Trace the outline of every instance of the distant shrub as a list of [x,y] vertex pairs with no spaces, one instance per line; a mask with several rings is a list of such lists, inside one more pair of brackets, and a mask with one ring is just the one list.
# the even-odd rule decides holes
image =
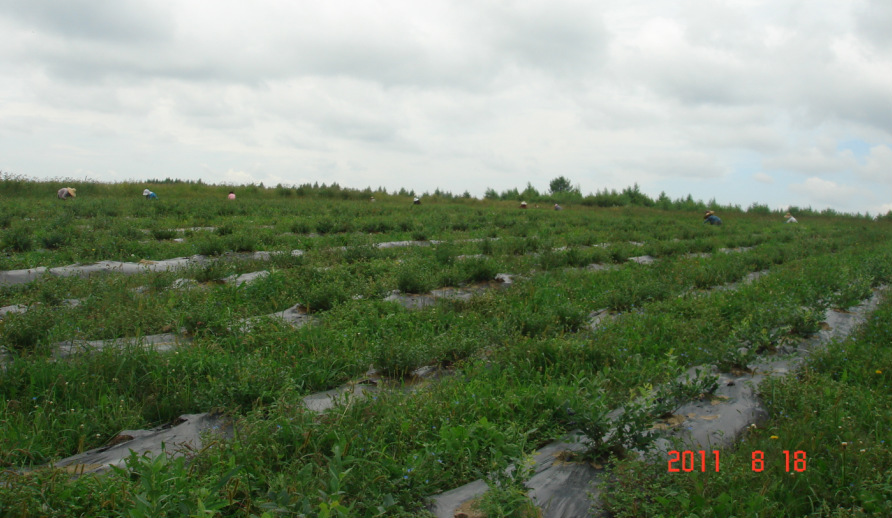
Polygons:
[[346,289],[342,284],[329,282],[315,283],[308,287],[304,293],[302,301],[310,312],[322,311],[326,311],[331,309],[335,306],[348,300],[348,295]]
[[323,235],[330,233],[334,230],[335,224],[332,220],[325,218],[316,220],[316,232]]
[[507,254],[516,255],[523,255],[534,252],[540,249],[542,246],[539,240],[535,237],[529,238],[509,238],[502,241],[502,246]]
[[771,215],[771,210],[767,205],[754,202],[747,208],[746,212],[752,214],[756,214]]
[[619,311],[626,311],[639,306],[645,303],[663,300],[668,297],[673,287],[660,279],[650,278],[644,278],[631,285],[617,285],[605,294],[605,303],[612,309]]
[[190,271],[191,277],[200,282],[206,282],[219,280],[231,275],[234,271],[234,265],[222,259],[218,259],[196,267]]
[[467,221],[462,220],[454,220],[451,224],[451,228],[456,231],[468,231],[469,225]]
[[295,220],[289,227],[290,231],[296,234],[307,234],[312,231],[312,227],[307,221],[303,220]]
[[373,219],[360,223],[359,223],[361,231],[368,233],[385,233],[391,231],[394,227],[393,223],[389,220],[377,219]]
[[219,236],[226,236],[232,234],[234,230],[231,225],[225,224],[218,227],[214,230],[214,233]]
[[422,265],[415,263],[408,263],[402,265],[397,273],[397,286],[400,291],[407,293],[425,293],[429,291],[433,288],[433,279],[428,270]]
[[3,238],[4,247],[8,248],[16,252],[26,252],[32,250],[33,243],[30,231],[23,227],[15,227],[6,231]]
[[257,249],[257,241],[255,237],[246,233],[238,233],[230,236],[226,239],[227,248],[239,252],[251,252]]
[[0,323],[0,335],[4,344],[11,349],[19,351],[32,350],[48,336],[52,326],[48,324],[50,317],[48,309],[38,306],[34,306],[24,313],[15,313],[7,314]]
[[423,345],[418,343],[405,343],[399,340],[382,339],[372,347],[372,361],[376,369],[386,376],[399,379],[406,377],[414,370],[424,365],[425,354]]
[[44,247],[50,250],[55,250],[65,246],[68,242],[68,233],[55,231],[46,235],[41,238],[41,242]]
[[572,305],[569,301],[555,299],[547,303],[536,302],[533,310],[514,311],[514,315],[521,333],[529,337],[541,336],[551,333],[558,333],[575,332],[585,325],[587,317],[587,312],[580,308]]
[[629,255],[626,250],[624,250],[618,247],[614,246],[609,249],[609,257],[611,262],[616,263],[620,263],[624,262],[628,259]]
[[353,231],[353,225],[351,221],[346,219],[342,219],[334,222],[331,231],[334,233],[347,233]]
[[214,256],[222,254],[225,250],[223,241],[215,237],[206,237],[208,238],[201,239],[195,242],[195,248],[198,254],[209,256]]
[[176,230],[170,229],[162,229],[151,229],[151,235],[157,240],[166,240],[173,239],[177,234]]
[[438,335],[435,339],[432,345],[438,361],[444,364],[451,364],[468,358],[487,344],[481,342],[480,337],[474,336],[469,336],[459,331],[455,331]]
[[379,249],[375,247],[367,245],[360,245],[356,246],[350,247],[343,251],[342,256],[343,261],[349,263],[366,262],[375,258],[379,255]]
[[437,262],[443,265],[450,265],[454,263],[456,254],[454,245],[448,244],[440,244],[434,250],[434,255]]
[[565,259],[565,264],[569,266],[581,267],[592,263],[591,256],[592,255],[584,253],[581,249],[575,247],[564,251]]
[[293,197],[296,193],[296,189],[292,188],[285,187],[280,184],[276,186],[275,191],[278,196],[285,197]]
[[489,259],[470,259],[461,263],[465,278],[471,282],[482,282],[495,279],[498,272],[498,268],[495,262]]
[[228,313],[220,301],[212,302],[208,301],[196,305],[184,313],[182,323],[188,333],[195,335],[222,335],[228,333],[228,327],[230,323]]
[[537,258],[540,267],[544,270],[550,270],[562,267],[566,265],[566,256],[562,253],[554,251],[550,249],[546,249]]
[[128,225],[118,225],[115,230],[114,234],[119,237],[129,241],[142,239],[144,237],[142,232],[138,229],[132,226]]

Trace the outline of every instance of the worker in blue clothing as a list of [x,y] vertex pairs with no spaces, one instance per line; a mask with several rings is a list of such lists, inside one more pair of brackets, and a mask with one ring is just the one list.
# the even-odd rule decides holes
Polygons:
[[722,225],[722,220],[716,216],[714,211],[710,210],[706,212],[703,224],[707,223],[711,225]]

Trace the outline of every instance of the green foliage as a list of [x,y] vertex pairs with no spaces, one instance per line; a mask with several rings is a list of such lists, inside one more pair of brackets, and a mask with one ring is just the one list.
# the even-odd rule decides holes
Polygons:
[[654,421],[661,415],[671,410],[669,401],[655,393],[647,384],[631,392],[631,398],[619,412],[611,412],[602,398],[592,395],[590,400],[578,405],[576,409],[581,430],[590,441],[585,457],[595,460],[603,461],[613,456],[623,457],[629,450],[646,451],[657,438],[651,428]]
[[195,250],[197,254],[208,256],[217,256],[222,254],[225,249],[225,243],[219,238],[210,236],[195,240]]
[[228,236],[226,240],[226,247],[231,250],[237,252],[254,252],[257,248],[257,241],[255,237],[247,233],[236,233]]
[[[825,308],[852,306],[892,277],[887,223],[830,215],[810,217],[793,230],[770,215],[729,211],[729,224],[719,232],[703,227],[696,200],[657,200],[661,209],[676,209],[674,216],[641,207],[649,202],[635,187],[615,193],[623,208],[570,207],[568,211],[517,210],[515,202],[459,200],[440,192],[416,211],[405,196],[366,193],[330,186],[239,189],[239,204],[224,201],[228,187],[174,182],[158,184],[164,202],[151,204],[121,186],[85,185],[77,200],[63,204],[44,194],[5,198],[0,210],[5,252],[0,259],[4,270],[107,260],[168,259],[203,252],[218,260],[173,271],[69,277],[48,276],[28,284],[0,286],[1,304],[29,306],[28,313],[4,315],[2,345],[15,344],[0,379],[0,514],[43,516],[124,516],[141,514],[253,516],[423,516],[425,498],[483,476],[493,488],[482,504],[494,515],[520,515],[525,505],[523,468],[527,445],[541,445],[579,427],[598,440],[591,455],[602,458],[649,445],[652,416],[687,399],[703,397],[715,388],[715,376],[704,372],[676,384],[675,375],[695,365],[741,366],[818,330]],[[619,464],[616,488],[628,511],[668,515],[830,514],[856,506],[886,516],[888,460],[881,445],[888,440],[888,312],[880,313],[864,347],[836,344],[791,385],[769,385],[765,395],[778,425],[752,445],[779,455],[782,447],[816,451],[809,494],[784,473],[754,479],[745,463],[718,484],[686,485],[641,472],[627,476]],[[237,422],[234,439],[212,439],[184,463],[141,459],[122,473],[80,478],[33,467],[106,443],[123,430],[159,426],[182,414],[221,408]],[[71,338],[93,340],[178,332],[183,326],[192,340],[167,353],[117,344],[104,351],[52,359],[52,345]],[[463,287],[420,311],[381,301],[394,288],[426,294],[445,286]],[[317,415],[306,408],[303,397],[352,382],[368,395],[343,397],[334,410]],[[269,315],[300,304],[314,316],[310,324],[294,327]],[[18,252],[5,241],[10,228],[28,228],[33,247]],[[272,275],[237,288],[219,279],[263,269]],[[823,445],[843,439],[866,444],[843,458]],[[151,229],[184,229],[185,243],[150,238]],[[377,247],[378,243],[426,238],[431,246]],[[648,254],[658,258],[652,266],[627,263],[626,258]],[[280,252],[260,261],[235,250]],[[189,289],[170,288],[180,277],[201,281]],[[514,283],[490,283],[498,272],[514,273]],[[808,442],[780,445],[769,433]],[[426,367],[427,377],[409,376],[417,367]],[[500,469],[510,463],[522,467],[516,474]],[[769,270],[753,283],[748,274]]]
[[56,250],[67,245],[69,240],[68,234],[62,231],[54,231],[41,237],[41,244],[46,248],[50,250]]
[[508,488],[496,487],[488,491],[474,502],[474,508],[482,513],[488,518],[537,518],[542,516],[542,512],[532,501],[523,488]]
[[563,176],[558,177],[553,179],[549,184],[549,189],[552,194],[564,193],[568,193],[573,191],[574,189],[570,180]]
[[673,380],[665,386],[664,393],[658,394],[658,396],[680,404],[697,399],[701,399],[714,393],[718,387],[718,376],[701,369],[695,369],[694,375],[685,374],[684,378]]
[[302,219],[298,219],[291,223],[289,230],[296,234],[307,234],[311,232],[312,228],[308,221]]
[[167,240],[175,238],[177,234],[176,230],[172,229],[159,228],[151,229],[151,234],[154,239],[159,240]]
[[425,344],[409,343],[386,340],[381,340],[374,344],[372,351],[372,363],[380,372],[389,377],[397,379],[402,379],[409,375],[412,371],[423,365],[427,359]]
[[119,515],[129,518],[156,518],[168,516],[213,516],[230,503],[218,492],[240,468],[233,469],[224,477],[207,487],[199,485],[195,487],[186,467],[186,458],[182,456],[171,458],[164,450],[153,458],[146,456],[140,457],[133,451],[126,462],[126,470],[121,475],[129,475],[138,480],[138,486],[135,491],[133,505],[126,513],[122,511]]
[[3,246],[10,249],[15,252],[26,252],[32,249],[33,243],[31,235],[31,230],[23,226],[18,226],[7,229],[3,236]]
[[408,262],[401,264],[397,272],[397,288],[401,291],[407,293],[425,293],[434,287],[433,278],[433,271],[429,269],[427,265],[419,262]]
[[[721,468],[718,472],[694,472],[682,477],[667,472],[665,460],[623,461],[613,469],[614,476],[602,489],[607,511],[618,517],[676,515],[712,517],[753,515],[767,512],[778,517],[819,516],[884,516],[892,512],[892,488],[886,475],[892,467],[892,458],[888,446],[892,422],[888,386],[892,352],[889,341],[892,304],[885,302],[858,335],[846,341],[831,343],[825,350],[817,352],[796,375],[766,380],[760,391],[771,417],[766,423],[750,431],[739,446],[720,452]],[[753,470],[755,451],[762,452],[763,471]]]
[[774,300],[768,304],[755,308],[738,323],[734,327],[731,337],[731,343],[753,348],[757,352],[775,349],[781,345],[809,335],[817,331],[822,317],[822,312],[796,305],[795,301],[791,299]]
[[[492,458],[490,471],[485,478],[489,488],[481,497],[474,502],[474,507],[485,514],[486,518],[537,518],[543,515],[527,494],[527,490],[524,484],[534,474],[534,462],[532,456],[523,454],[514,448],[507,448],[503,447],[491,449],[490,454]],[[484,421],[484,425],[489,424]]]
[[303,292],[303,298],[301,301],[307,308],[310,312],[321,311],[327,311],[348,300],[349,296],[346,285],[341,281],[333,279],[329,279],[325,281],[317,281],[306,287]]
[[27,312],[6,314],[0,322],[0,335],[5,346],[17,351],[32,351],[49,336],[51,328],[46,325],[47,318],[49,313],[47,309],[41,306],[32,306]]

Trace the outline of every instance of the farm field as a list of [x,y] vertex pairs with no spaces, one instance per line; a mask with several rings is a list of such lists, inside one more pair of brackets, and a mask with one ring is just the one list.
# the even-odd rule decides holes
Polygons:
[[[715,365],[720,372],[746,373],[760,359],[786,353],[819,330],[826,310],[847,310],[870,297],[892,279],[891,222],[844,216],[808,216],[789,226],[776,213],[723,212],[723,227],[703,226],[701,211],[668,211],[638,207],[600,208],[568,205],[562,212],[473,199],[428,199],[414,207],[410,198],[369,192],[242,188],[236,201],[225,200],[228,188],[202,185],[150,186],[162,199],[150,202],[137,195],[143,186],[84,184],[75,200],[54,200],[52,185],[17,182],[0,189],[1,272],[107,261],[142,264],[146,271],[38,276],[34,281],[0,284],[0,470],[0,516],[395,516],[429,516],[430,497],[481,478],[493,488],[478,504],[487,516],[527,516],[523,468],[504,475],[508,465],[522,466],[534,450],[579,429],[595,442],[570,460],[606,469],[602,504],[612,516],[851,516],[892,515],[890,378],[892,374],[892,305],[883,300],[859,332],[810,356],[801,370],[759,386],[769,416],[733,447],[722,450],[721,472],[667,472],[665,460],[643,456],[655,439],[654,424],[690,399],[710,400],[709,376],[683,386],[672,381],[692,366]],[[137,457],[102,475],[73,476],[72,470],[46,467],[64,458],[121,441],[120,432],[174,424],[181,415],[208,412],[229,424],[175,459]],[[58,355],[62,345],[162,335],[172,335],[175,346],[165,349],[130,343]],[[306,397],[353,383],[371,388],[322,412],[307,408]],[[800,472],[776,461],[784,452],[806,451],[810,465]],[[179,269],[151,271],[148,265],[177,257],[193,258]],[[754,472],[750,452],[758,450],[775,459],[765,471]],[[630,409],[621,431],[611,430],[609,411],[619,407]],[[291,308],[307,317],[298,326],[271,315]],[[222,280],[256,272],[267,272],[242,283]]]

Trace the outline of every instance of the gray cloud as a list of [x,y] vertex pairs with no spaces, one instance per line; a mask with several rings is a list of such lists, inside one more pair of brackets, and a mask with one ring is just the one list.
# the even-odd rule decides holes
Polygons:
[[174,31],[173,20],[161,2],[143,2],[136,0],[66,0],[62,2],[48,2],[24,0],[0,0],[0,15],[34,28],[52,37],[93,41],[119,45],[126,45],[162,42],[170,38]]
[[[694,195],[747,205],[766,198],[763,182],[773,178],[778,186],[803,173],[809,179],[791,186],[801,205],[821,201],[829,185],[879,191],[886,187],[892,146],[892,65],[887,0],[806,3],[786,0],[766,4],[633,0],[599,2],[526,0],[470,2],[387,0],[379,2],[203,2],[72,1],[61,4],[0,0],[0,28],[6,39],[0,50],[0,169],[39,176],[88,171],[100,177],[174,176],[302,182],[317,179],[347,184],[481,192],[487,187],[523,187],[527,181],[545,189],[550,178],[563,174],[591,189],[639,184],[691,189]],[[874,147],[866,158],[838,149],[858,140]]]
[[861,178],[871,181],[886,184],[892,184],[892,146],[888,145],[881,145],[872,147],[863,167],[857,168],[857,172]]
[[767,184],[771,184],[775,183],[774,178],[767,174],[762,172],[759,172],[753,175],[753,179],[761,183]]
[[862,0],[856,8],[855,13],[856,26],[859,34],[867,41],[874,46],[877,51],[887,53],[892,46],[892,32],[890,28],[892,24],[892,3],[885,0]]
[[856,211],[860,201],[861,211],[863,211],[863,201],[865,197],[865,193],[863,190],[814,177],[810,177],[800,184],[791,184],[789,187],[791,192],[799,194],[824,206],[843,206],[848,210]]
[[730,173],[730,168],[722,163],[716,156],[707,153],[691,151],[683,151],[669,152],[661,152],[649,153],[642,157],[630,157],[620,161],[618,165],[620,170],[624,170],[658,176],[705,179],[718,178],[724,177]]
[[607,34],[600,13],[594,12],[588,3],[548,3],[512,2],[498,5],[489,9],[487,23],[491,28],[493,41],[498,53],[510,56],[522,66],[527,66],[553,73],[579,75],[589,75],[606,59]]
[[766,159],[763,163],[766,170],[780,170],[812,175],[816,174],[839,173],[853,170],[859,165],[850,150],[837,151],[830,142],[824,141],[820,146],[796,150],[796,152],[779,155]]

